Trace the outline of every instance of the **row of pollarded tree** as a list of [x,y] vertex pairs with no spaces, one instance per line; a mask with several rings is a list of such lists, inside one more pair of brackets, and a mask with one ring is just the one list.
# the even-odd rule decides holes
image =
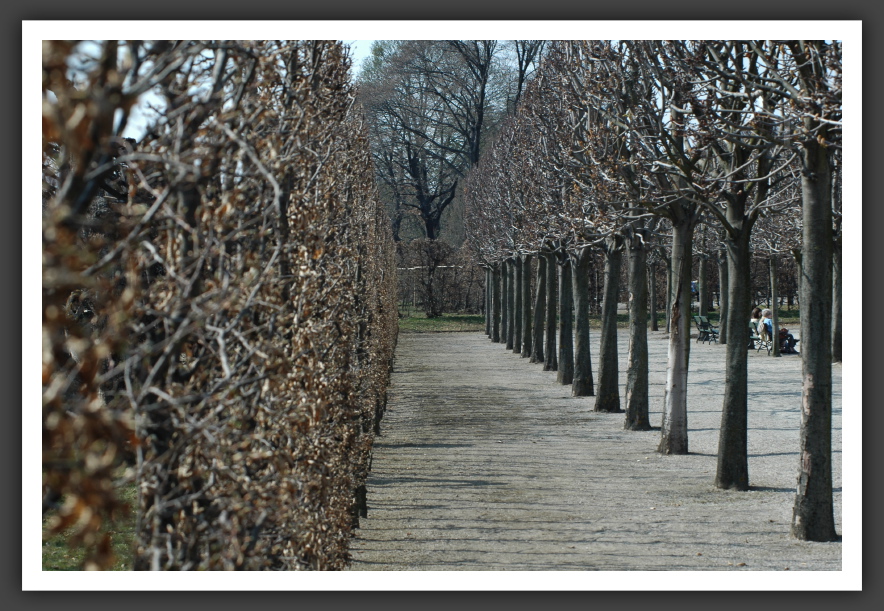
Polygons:
[[[260,570],[339,569],[347,564],[350,535],[365,510],[365,487],[371,448],[383,412],[397,330],[395,252],[389,222],[377,193],[366,128],[356,106],[345,47],[338,43],[317,41],[142,41],[87,43],[43,41],[43,468],[44,516],[50,509],[55,533],[73,527],[70,542],[87,546],[86,568],[111,567],[108,521],[119,517],[121,484],[136,485],[135,570]],[[140,141],[120,137],[132,105],[148,90],[161,109]]]
[[[831,370],[833,358],[833,317],[840,320],[840,306],[832,294],[840,295],[839,262],[840,193],[841,47],[837,41],[686,41],[654,42],[568,41],[552,43],[520,106],[467,181],[467,237],[477,259],[489,269],[490,337],[544,362],[546,368],[561,367],[560,382],[572,377],[573,395],[596,394],[596,411],[620,411],[616,351],[617,282],[625,253],[628,278],[630,333],[625,412],[627,428],[647,428],[647,258],[665,232],[671,237],[666,248],[672,279],[667,297],[669,338],[667,375],[659,451],[675,455],[688,452],[687,415],[693,238],[699,225],[712,226],[721,239],[728,263],[720,269],[726,286],[722,325],[726,342],[726,371],[716,486],[726,489],[748,490],[747,421],[747,360],[750,256],[753,251],[790,251],[800,267],[800,288],[803,385],[799,478],[791,532],[800,539],[834,540],[831,474]],[[605,278],[597,387],[593,388],[588,346],[587,253],[594,248],[604,255]],[[537,257],[537,289],[532,320],[525,261]],[[570,346],[572,299],[575,336],[572,361]],[[558,354],[554,354],[557,317],[561,322]]]
[[[797,314],[798,296],[797,292],[798,278],[796,261],[792,255],[769,249],[766,244],[757,240],[751,261],[750,286],[751,302],[760,306],[774,307]],[[706,315],[720,310],[727,297],[727,261],[723,246],[712,225],[702,224],[696,229],[700,234],[701,243],[694,242],[693,266],[696,282],[694,297],[698,314]],[[667,309],[666,287],[671,280],[667,243],[657,240],[654,247],[648,253],[649,306],[652,330],[658,330],[658,319]],[[590,249],[589,308],[591,315],[598,316],[601,310],[604,282],[600,252],[596,249]],[[465,301],[462,289],[445,285],[443,295],[451,303],[468,303],[470,308],[475,302],[475,312],[484,313],[484,303],[471,297]],[[629,308],[627,287],[628,271],[626,266],[621,266],[618,302]],[[400,299],[403,303],[416,301],[418,292],[400,289]],[[464,252],[471,262],[475,260],[469,252]],[[833,351],[833,360],[840,361],[840,356],[836,358]],[[771,291],[776,288],[776,297]],[[532,274],[533,281],[537,274]]]

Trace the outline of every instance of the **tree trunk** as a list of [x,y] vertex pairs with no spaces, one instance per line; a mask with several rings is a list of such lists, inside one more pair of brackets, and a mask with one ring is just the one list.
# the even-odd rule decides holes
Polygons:
[[572,259],[572,276],[575,323],[575,354],[574,371],[572,383],[572,396],[594,396],[594,384],[592,372],[590,350],[590,320],[589,315],[590,307],[589,268],[591,260],[591,252],[589,247],[583,247]]
[[520,257],[516,256],[513,263],[514,310],[513,339],[513,344],[512,348],[514,353],[521,354],[522,332],[522,311],[523,307],[522,300],[522,261]]
[[672,266],[673,264],[671,258],[667,264],[666,305],[665,309],[666,319],[666,333],[671,333],[671,305],[674,297],[672,284],[673,278]]
[[687,387],[690,343],[691,315],[690,310],[691,290],[690,283],[692,262],[691,253],[694,223],[687,218],[673,223],[672,234],[672,296],[670,310],[668,357],[660,442],[657,450],[664,454],[688,454],[687,404]]
[[521,358],[530,358],[532,350],[532,331],[531,292],[530,288],[531,284],[531,255],[524,255],[522,265],[522,281],[521,285],[522,295],[522,331]]
[[492,269],[492,334],[491,338],[494,343],[499,343],[500,339],[501,315],[501,277],[500,268],[501,264],[496,264]]
[[532,351],[530,359],[531,363],[544,363],[544,334],[546,315],[546,272],[547,268],[545,258],[541,255],[537,258],[536,287],[536,297],[534,315],[534,333],[532,345]]
[[[719,251],[718,258],[719,280],[720,307],[719,308],[720,315],[719,326],[719,345],[726,345],[729,337],[728,326],[730,320],[729,311],[729,284],[728,261],[726,251],[723,257]],[[736,320],[745,322],[748,317],[745,313],[741,313]]]
[[506,344],[508,335],[509,313],[508,307],[509,307],[508,297],[509,285],[509,261],[504,261],[501,265],[501,332],[500,343]]
[[650,310],[650,327],[651,331],[658,331],[659,327],[657,319],[657,297],[656,264],[650,266],[649,273],[649,288],[650,294],[649,298]]
[[771,352],[771,356],[780,357],[779,323],[778,318],[778,302],[779,298],[777,290],[777,271],[776,254],[771,253],[769,259],[769,266],[772,320],[772,336],[773,346]]
[[485,319],[485,334],[490,337],[492,336],[491,323],[492,293],[492,273],[490,267],[485,267],[485,305],[484,309]]
[[647,316],[648,310],[647,253],[641,240],[631,238],[628,253],[629,317],[629,342],[626,389],[626,414],[624,428],[628,430],[650,430],[648,388],[648,359]]
[[774,307],[772,300],[772,297],[770,293],[770,286],[769,282],[766,288],[767,288],[767,297],[766,301],[768,308],[772,309],[773,311]]
[[802,174],[802,237],[800,297],[802,384],[801,422],[799,448],[799,471],[791,530],[792,535],[798,539],[814,541],[836,541],[832,491],[831,442],[832,399],[832,296],[833,244],[830,153],[814,139],[804,143],[803,160],[805,170]]
[[593,294],[592,309],[593,313],[601,314],[601,309],[600,289],[599,288],[600,284],[598,276],[598,267],[597,265],[593,267],[594,282],[593,285]]
[[833,362],[842,362],[842,276],[841,272],[842,264],[842,248],[841,239],[839,238],[833,241],[833,302],[832,325],[832,354]]
[[559,272],[559,348],[557,378],[557,382],[563,385],[572,385],[574,370],[573,335],[573,306],[572,275],[569,257],[566,253],[562,265],[557,265]]
[[546,267],[546,280],[547,284],[546,291],[547,304],[546,311],[546,344],[544,350],[545,358],[543,371],[556,371],[558,365],[557,360],[556,339],[557,319],[557,267],[554,254],[550,253],[544,256]]
[[729,295],[727,301],[729,306],[726,354],[724,395],[719,436],[718,457],[715,484],[718,488],[727,489],[747,490],[749,485],[748,474],[747,438],[748,415],[747,411],[749,322],[751,306],[750,293],[750,228],[747,222],[731,221],[739,231],[737,237],[727,236],[725,240],[727,255]]
[[698,314],[702,316],[708,316],[708,302],[709,298],[708,293],[707,270],[708,255],[704,253],[699,256],[699,269],[698,292]]
[[511,259],[507,261],[507,290],[506,294],[507,312],[506,339],[505,346],[507,350],[512,350],[514,341],[514,326],[515,316],[514,307],[515,303],[514,280],[514,261]]
[[611,241],[605,249],[605,281],[602,301],[599,366],[598,370],[599,380],[594,411],[613,413],[623,411],[620,406],[617,340],[617,305],[619,292],[620,270],[622,254],[618,244]]

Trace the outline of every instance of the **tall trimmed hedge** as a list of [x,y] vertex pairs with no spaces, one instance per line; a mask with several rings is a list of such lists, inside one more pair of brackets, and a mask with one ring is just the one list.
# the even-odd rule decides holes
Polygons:
[[[136,570],[245,569],[339,569],[348,562],[348,539],[364,507],[364,489],[372,442],[382,416],[396,336],[395,255],[389,224],[377,195],[365,129],[354,100],[346,53],[339,43],[315,41],[164,41],[119,47],[115,41],[104,42],[94,62],[71,61],[84,47],[58,40],[44,43],[43,352],[43,435],[44,511],[59,502],[55,530],[75,527],[75,538],[90,548],[89,568],[108,567],[111,550],[102,526],[123,509],[115,494],[121,482],[134,481],[138,486]],[[116,136],[114,125],[146,90],[157,93],[162,114],[139,143]]]

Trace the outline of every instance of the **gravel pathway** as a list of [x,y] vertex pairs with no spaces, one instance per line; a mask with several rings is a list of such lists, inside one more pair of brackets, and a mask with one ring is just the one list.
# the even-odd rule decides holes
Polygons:
[[[623,431],[623,415],[592,412],[594,398],[571,398],[569,388],[556,384],[555,375],[475,333],[401,334],[382,435],[376,442],[368,485],[368,513],[352,542],[353,571],[431,570],[436,571],[596,571],[841,571],[842,543],[809,543],[791,539],[789,531],[797,469],[800,389],[800,356],[789,354],[777,359],[750,352],[749,464],[751,490],[743,493],[714,489],[725,355],[723,346],[692,343],[689,380],[689,456],[662,456],[655,451],[661,433]],[[649,333],[651,424],[659,429],[666,367],[666,335]],[[834,366],[833,431],[833,466],[836,526],[841,534],[841,365]],[[626,333],[621,330],[619,349],[621,393],[625,384]],[[595,370],[599,355],[592,353]]]

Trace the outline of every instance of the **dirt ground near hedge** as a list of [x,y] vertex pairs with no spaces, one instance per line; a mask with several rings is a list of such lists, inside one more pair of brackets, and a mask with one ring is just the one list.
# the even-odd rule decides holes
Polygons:
[[[368,517],[363,519],[351,546],[354,571],[432,570],[437,571],[581,570],[755,571],[842,570],[842,543],[804,543],[789,536],[797,470],[801,363],[797,354],[774,358],[750,352],[749,470],[751,490],[743,493],[714,489],[725,358],[724,346],[692,343],[689,379],[689,455],[664,457],[656,452],[660,431],[632,432],[623,430],[623,415],[592,412],[594,398],[570,398],[570,388],[556,384],[555,372],[546,372],[479,333],[401,334],[382,435],[376,442],[368,485]],[[667,339],[663,332],[649,333],[651,424],[659,429],[665,376]],[[833,430],[833,476],[836,528],[841,534],[841,364],[834,365]],[[626,334],[621,331],[619,346],[621,393],[625,385]],[[598,369],[597,336],[593,336],[593,370]]]

